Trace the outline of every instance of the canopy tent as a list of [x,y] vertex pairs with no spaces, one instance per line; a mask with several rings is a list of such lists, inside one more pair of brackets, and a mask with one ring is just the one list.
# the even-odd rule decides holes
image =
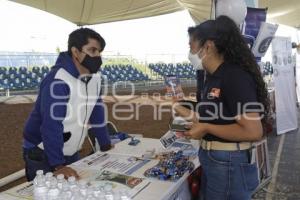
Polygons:
[[187,9],[195,22],[200,22],[210,18],[212,0],[11,0],[11,1],[27,5],[53,14],[61,17],[78,25],[87,25],[103,23],[140,18],[161,15]]
[[[11,1],[27,5],[32,7],[37,8],[61,17],[78,25],[87,25],[103,23],[140,18],[161,15],[187,9],[195,22],[200,22],[210,18],[211,10],[212,0],[11,0]],[[286,1],[278,0],[259,0],[259,7],[264,8],[268,7],[268,21],[287,25],[300,28],[300,0],[290,0]]]
[[280,0],[259,0],[259,7],[265,8],[267,7],[268,8],[268,12],[267,21],[276,23],[283,24],[290,26],[295,27],[299,29],[300,27],[300,1],[298,0],[290,0],[286,1]]

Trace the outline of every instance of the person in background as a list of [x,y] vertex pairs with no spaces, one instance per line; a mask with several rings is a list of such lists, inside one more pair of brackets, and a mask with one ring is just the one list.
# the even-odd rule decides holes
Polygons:
[[44,172],[53,172],[56,174],[64,174],[66,178],[73,176],[78,177],[77,172],[67,165],[79,160],[79,152],[87,134],[88,125],[92,126],[92,131],[94,132],[102,150],[108,150],[112,147],[109,135],[107,131],[104,106],[100,95],[101,91],[101,79],[99,70],[102,63],[101,54],[104,49],[106,44],[104,39],[95,31],[87,28],[81,28],[74,31],[69,35],[68,44],[68,51],[60,53],[54,66],[41,83],[37,99],[33,109],[26,123],[24,130],[23,155],[25,163],[26,176],[29,181],[33,180],[37,170],[44,170]]
[[194,27],[189,28],[190,42],[190,50],[192,54],[197,56],[196,63],[201,63],[207,74],[203,89],[203,93],[199,102],[196,108],[197,112],[186,109],[177,102],[174,103],[173,107],[177,115],[190,119],[191,123],[187,128],[190,129],[183,134],[187,137],[200,140],[199,158],[203,171],[201,182],[201,193],[202,199],[209,200],[250,200],[253,192],[259,184],[258,175],[258,170],[255,161],[255,156],[252,143],[261,140],[263,133],[263,125],[268,116],[269,110],[269,103],[267,90],[258,66],[253,55],[244,40],[236,24],[229,18],[225,16],[221,16],[216,19],[206,21]]

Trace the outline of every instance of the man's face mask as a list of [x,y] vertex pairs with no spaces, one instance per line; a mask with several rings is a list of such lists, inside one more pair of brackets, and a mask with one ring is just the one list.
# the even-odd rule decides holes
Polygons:
[[92,57],[87,54],[88,53],[82,52],[86,54],[85,57],[81,63],[85,68],[89,70],[90,73],[97,73],[99,71],[100,67],[102,64],[102,60],[101,56],[96,56]]

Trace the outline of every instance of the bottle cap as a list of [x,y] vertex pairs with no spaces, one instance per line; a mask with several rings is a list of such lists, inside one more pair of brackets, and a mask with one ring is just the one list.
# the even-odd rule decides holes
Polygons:
[[76,180],[77,179],[73,176],[72,176],[68,178],[68,182],[75,182]]
[[53,175],[53,173],[51,172],[47,172],[45,176],[48,178],[52,177]]
[[59,174],[58,176],[57,174],[57,179],[59,180],[63,180],[64,179],[64,175],[63,174]]
[[36,173],[36,175],[43,175],[43,170],[37,170]]

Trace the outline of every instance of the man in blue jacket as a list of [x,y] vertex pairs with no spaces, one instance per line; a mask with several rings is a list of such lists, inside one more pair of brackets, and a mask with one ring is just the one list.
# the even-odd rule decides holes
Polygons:
[[72,176],[79,176],[73,168],[65,166],[79,160],[79,152],[87,134],[88,127],[91,126],[94,132],[102,150],[107,150],[111,148],[111,142],[107,131],[105,119],[104,105],[100,97],[101,89],[101,79],[99,69],[102,63],[101,54],[105,46],[105,40],[96,32],[87,28],[81,28],[72,32],[69,36],[67,52],[60,53],[55,65],[50,72],[41,83],[39,93],[34,108],[27,121],[24,130],[24,137],[23,152],[27,179],[30,181],[35,177],[36,171],[40,169],[46,172],[52,171],[56,174],[64,174],[66,178]]

